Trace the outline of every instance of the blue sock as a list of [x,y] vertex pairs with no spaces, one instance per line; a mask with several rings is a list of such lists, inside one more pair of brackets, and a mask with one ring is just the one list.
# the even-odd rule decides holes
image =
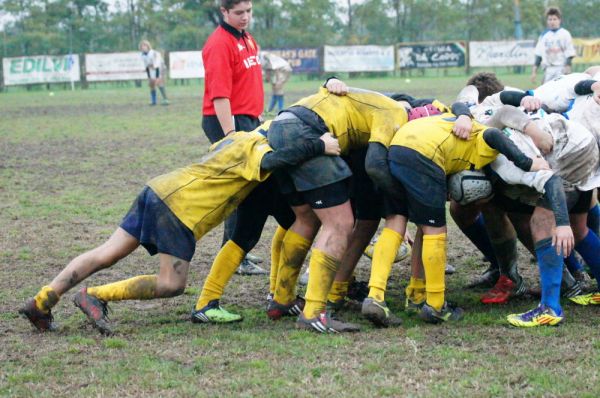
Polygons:
[[590,272],[591,271],[600,287],[600,238],[590,229],[588,233],[584,239],[575,246],[575,250],[581,255],[590,268]]
[[279,111],[283,110],[284,104],[284,97],[283,95],[279,95],[278,98],[278,107]]
[[573,274],[574,272],[579,271],[583,269],[583,265],[579,262],[575,254],[575,252],[572,252],[568,257],[564,259],[565,264],[570,272]]
[[596,235],[600,234],[600,205],[595,206],[589,210],[587,220],[587,227],[593,231]]
[[152,104],[156,104],[157,100],[157,95],[156,90],[151,90],[151,102]]
[[556,248],[552,246],[552,241],[550,237],[537,242],[535,250],[540,272],[541,286],[542,294],[541,303],[554,310],[557,315],[562,314],[562,309],[560,305],[560,291],[563,266],[563,260],[562,256],[556,254]]
[[473,224],[461,230],[469,239],[485,256],[491,263],[493,268],[498,269],[499,267],[496,256],[494,253],[493,247],[488,234],[485,228],[483,216],[480,214]]
[[274,108],[276,104],[277,100],[277,96],[273,95],[271,98],[270,104],[268,110],[268,112],[271,112]]

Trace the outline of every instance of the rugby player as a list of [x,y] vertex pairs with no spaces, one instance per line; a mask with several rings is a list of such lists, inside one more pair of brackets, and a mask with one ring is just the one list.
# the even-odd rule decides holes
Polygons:
[[107,301],[152,299],[177,296],[184,292],[190,261],[195,251],[196,241],[222,222],[249,193],[261,182],[266,180],[274,169],[293,165],[315,156],[340,154],[337,141],[328,134],[296,141],[294,145],[274,151],[268,145],[266,135],[269,122],[251,132],[233,132],[211,147],[210,151],[200,162],[150,180],[138,196],[119,227],[104,244],[75,258],[54,279],[50,284],[45,286],[19,310],[40,331],[52,330],[54,326],[51,310],[65,292],[97,271],[110,267],[142,245],[151,255],[159,254],[160,269],[157,275],[144,275],[101,286],[83,288],[72,298],[75,304],[101,333],[109,335],[112,331],[107,316]]

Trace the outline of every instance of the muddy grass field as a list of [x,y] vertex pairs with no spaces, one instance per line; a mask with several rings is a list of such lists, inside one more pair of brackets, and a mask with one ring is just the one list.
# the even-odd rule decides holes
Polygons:
[[[387,296],[391,309],[405,318],[403,327],[378,331],[351,310],[342,316],[363,325],[363,333],[351,335],[318,335],[294,330],[294,319],[271,323],[263,312],[269,277],[234,277],[221,304],[244,315],[244,322],[228,326],[194,325],[187,320],[220,243],[222,230],[218,228],[198,243],[185,294],[173,299],[139,302],[122,302],[111,305],[116,335],[106,339],[86,324],[83,315],[72,305],[69,292],[53,311],[60,331],[41,335],[16,314],[19,306],[53,278],[72,257],[103,242],[114,230],[147,179],[198,160],[206,151],[209,143],[200,129],[201,85],[195,84],[170,88],[172,106],[149,108],[146,88],[96,88],[85,91],[29,92],[14,90],[0,94],[0,370],[0,394],[4,396],[335,396],[369,397],[376,396],[600,396],[600,308],[580,308],[565,302],[567,321],[562,327],[530,330],[510,328],[503,319],[507,313],[526,311],[537,303],[529,297],[501,307],[485,307],[477,301],[480,293],[463,287],[487,266],[452,224],[449,233],[449,262],[457,266],[457,273],[447,278],[449,298],[468,311],[461,323],[437,326],[426,325],[402,313],[408,266],[406,260],[394,267]],[[417,96],[435,96],[448,103],[466,78],[433,78],[352,80],[350,85],[387,91],[405,91]],[[84,282],[93,285],[158,271],[158,261],[139,248],[131,257]],[[320,81],[295,81],[288,85],[287,103],[316,90]],[[268,261],[270,238],[276,226],[270,220],[254,253]],[[537,271],[528,254],[520,250],[520,268],[531,284],[537,284]],[[506,85],[527,87],[524,76],[501,76]],[[369,263],[363,258],[358,269],[358,279],[367,280]]]

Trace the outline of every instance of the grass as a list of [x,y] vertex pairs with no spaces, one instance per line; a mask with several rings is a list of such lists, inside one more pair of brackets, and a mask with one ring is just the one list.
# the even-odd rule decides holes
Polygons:
[[[597,309],[564,305],[569,321],[560,328],[525,330],[509,328],[504,321],[505,314],[529,309],[536,303],[529,299],[518,300],[505,307],[485,307],[478,303],[478,293],[464,289],[466,282],[482,270],[481,258],[453,225],[450,230],[449,261],[457,266],[458,273],[448,278],[449,297],[467,310],[465,321],[454,325],[429,326],[403,314],[403,290],[408,274],[406,262],[394,268],[388,296],[390,307],[404,319],[404,327],[377,331],[351,311],[343,316],[364,326],[363,334],[322,336],[294,330],[291,318],[277,323],[267,320],[262,310],[268,282],[265,278],[235,276],[226,291],[223,305],[244,315],[245,321],[234,326],[195,325],[186,320],[219,245],[221,230],[217,229],[200,242],[192,264],[186,295],[167,300],[116,303],[112,306],[117,335],[104,339],[88,326],[66,296],[54,310],[61,329],[55,333],[39,334],[15,314],[16,309],[76,255],[103,242],[114,229],[146,179],[199,159],[208,147],[200,127],[202,85],[169,86],[172,103],[170,107],[147,108],[147,89],[104,87],[84,91],[28,92],[16,90],[0,94],[0,275],[0,396],[76,395],[81,396],[318,396],[598,396],[600,392],[600,346]],[[456,76],[444,78],[404,78],[356,79],[350,85],[386,91],[402,91],[449,102],[467,78]],[[140,250],[112,268],[92,276],[85,284],[92,285],[157,271],[157,261]],[[295,79],[287,86],[287,103],[315,91],[320,82]],[[274,224],[270,221],[255,253],[267,259]],[[533,284],[537,276],[526,255],[521,251],[521,270]],[[502,75],[506,85],[527,87],[527,76]],[[362,259],[357,273],[360,279],[368,278],[368,262]]]

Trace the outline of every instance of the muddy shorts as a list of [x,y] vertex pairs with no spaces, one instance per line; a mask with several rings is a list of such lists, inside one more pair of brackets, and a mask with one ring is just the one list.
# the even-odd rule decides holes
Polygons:
[[409,219],[416,224],[437,227],[446,226],[446,203],[447,193],[445,172],[439,166],[416,151],[412,149],[400,146],[391,146],[389,153],[389,161],[391,174],[402,184],[402,197],[392,198],[397,214],[408,215]]
[[[340,156],[331,156],[321,155],[308,160],[299,165],[286,169],[284,173],[289,175],[290,179],[281,179],[282,173],[278,173],[278,181],[280,185],[281,192],[285,195],[295,191],[300,192],[309,191],[345,180],[352,175],[350,168]],[[302,121],[290,112],[282,112],[271,124],[268,133],[269,145],[275,150],[293,146],[301,140],[318,138],[324,133]]]
[[161,253],[168,254],[189,262],[192,258],[195,251],[196,241],[192,231],[181,222],[164,203],[147,185],[135,200],[122,222],[120,227],[137,239],[150,255]]

